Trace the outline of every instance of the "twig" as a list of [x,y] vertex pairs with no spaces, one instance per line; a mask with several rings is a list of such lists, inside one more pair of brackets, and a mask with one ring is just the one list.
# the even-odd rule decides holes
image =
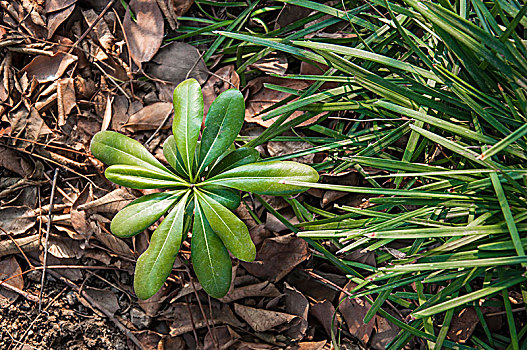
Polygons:
[[13,52],[17,52],[25,54],[34,55],[40,55],[53,56],[54,54],[53,52],[39,49],[22,47],[8,47],[8,50]]
[[22,290],[18,288],[7,283],[3,283],[0,285],[4,288],[17,293],[24,297],[26,299],[33,302],[40,302],[40,298],[32,294]]
[[53,211],[54,197],[56,185],[57,176],[58,172],[58,168],[56,168],[54,172],[50,198],[50,210],[48,216],[48,220],[45,240],[44,249],[43,267],[40,290],[39,301],[39,314],[42,310],[42,296],[45,283],[46,266],[47,260],[48,247],[50,230],[51,230],[51,225],[53,213],[51,212]]
[[72,46],[68,52],[70,55],[76,47],[85,38],[98,23],[102,18],[105,14],[111,7],[116,0],[111,0],[97,17],[95,20],[83,34],[79,38]]

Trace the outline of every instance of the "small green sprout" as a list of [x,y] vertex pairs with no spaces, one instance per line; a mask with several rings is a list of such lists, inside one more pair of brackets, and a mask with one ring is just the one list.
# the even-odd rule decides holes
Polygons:
[[311,166],[289,161],[259,161],[259,152],[253,148],[245,147],[234,149],[234,142],[244,123],[245,106],[242,94],[236,89],[226,90],[212,103],[201,132],[204,108],[201,88],[196,80],[190,78],[177,86],[174,92],[174,117],[172,129],[173,133],[163,144],[163,153],[171,167],[165,167],[138,142],[124,135],[109,131],[98,132],[92,139],[91,151],[94,156],[109,166],[104,175],[116,184],[135,189],[163,189],[167,191],[146,195],[135,200],[115,215],[111,223],[111,232],[119,237],[130,237],[142,232],[164,215],[164,219],[153,233],[148,249],[138,258],[134,280],[134,289],[140,299],[149,299],[161,288],[170,274],[181,243],[191,230],[191,258],[196,275],[206,293],[219,299],[228,292],[231,282],[231,260],[228,252],[242,261],[254,261],[256,251],[246,226],[233,212],[240,204],[240,191],[269,195],[285,196],[300,193],[308,188],[286,184],[284,180],[318,182],[319,175]]

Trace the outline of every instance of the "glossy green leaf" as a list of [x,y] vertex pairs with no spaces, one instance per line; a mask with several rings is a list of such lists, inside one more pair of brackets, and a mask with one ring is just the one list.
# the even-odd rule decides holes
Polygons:
[[214,231],[220,238],[229,251],[237,258],[244,261],[253,261],[256,254],[256,250],[245,224],[235,215],[228,209],[204,193],[198,190],[196,193],[200,206],[204,214]]
[[207,176],[212,177],[222,172],[244,165],[256,162],[259,158],[260,154],[256,149],[248,147],[243,147],[235,150],[229,153],[216,164],[215,164]]
[[179,84],[174,91],[174,116],[172,129],[175,139],[178,151],[180,152],[187,173],[191,174],[195,151],[203,119],[203,97],[199,83],[194,79],[188,79]]
[[240,191],[230,188],[222,186],[210,185],[206,185],[200,188],[200,190],[206,193],[210,197],[222,205],[233,211],[240,205],[241,200],[240,195]]
[[146,195],[135,200],[115,215],[110,226],[112,233],[119,237],[128,237],[133,236],[143,231],[150,226],[156,221],[171,207],[184,191],[157,193]]
[[139,166],[160,172],[171,174],[171,172],[164,166],[142,145],[137,141],[119,133],[111,131],[103,131],[95,134],[91,141],[90,150],[95,157],[107,165],[126,165]]
[[240,131],[244,121],[245,111],[245,105],[243,96],[239,90],[231,89],[220,94],[212,103],[206,117],[205,124],[201,140],[201,146],[199,154],[199,168],[197,172],[199,174],[214,160],[224,153],[233,142]]
[[281,183],[284,181],[290,181],[317,182],[319,178],[318,172],[308,165],[287,161],[274,161],[272,162],[262,162],[245,165],[229,170],[211,178],[205,183],[220,185],[233,188],[244,191],[267,195],[287,195],[302,192],[309,188]]
[[191,246],[191,258],[196,275],[204,290],[213,297],[220,298],[226,295],[231,285],[232,274],[232,270],[231,260],[228,252],[220,238],[215,234],[206,218],[204,216],[199,205],[196,205]]
[[172,188],[184,187],[188,186],[188,183],[173,174],[162,173],[138,166],[124,165],[112,165],[106,169],[105,174],[106,178],[114,183],[130,188],[141,189]]
[[176,142],[174,136],[170,135],[166,140],[163,145],[163,153],[168,162],[172,167],[178,175],[188,178],[187,170],[185,168],[182,160],[181,155],[177,149]]
[[149,247],[138,259],[137,261],[134,279],[134,289],[139,299],[147,299],[153,296],[163,285],[170,274],[180,246],[182,239],[185,209],[188,197],[190,192],[187,192],[179,202],[164,219],[152,235]]

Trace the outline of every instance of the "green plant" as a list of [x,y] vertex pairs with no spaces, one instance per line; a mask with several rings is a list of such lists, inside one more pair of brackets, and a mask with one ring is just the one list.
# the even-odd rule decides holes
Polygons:
[[231,285],[231,262],[228,251],[242,261],[252,261],[255,257],[255,248],[245,224],[231,212],[240,205],[240,190],[259,194],[283,196],[299,193],[308,188],[283,183],[284,179],[308,182],[318,182],[318,173],[308,165],[287,161],[258,161],[259,153],[253,148],[244,147],[235,149],[233,144],[243,124],[245,109],[244,99],[240,92],[233,89],[224,92],[211,104],[201,132],[203,117],[203,96],[197,80],[189,79],[178,85],[174,92],[174,112],[173,133],[163,145],[163,152],[171,167],[165,167],[138,142],[124,135],[109,131],[98,132],[92,139],[91,152],[96,158],[109,165],[105,172],[106,177],[114,183],[134,189],[165,189],[166,191],[143,196],[135,200],[117,214],[111,222],[111,230],[117,237],[130,237],[145,230],[164,215],[164,219],[153,233],[148,249],[137,260],[134,282],[134,288],[138,297],[142,299],[150,298],[160,289],[170,274],[181,243],[192,225],[191,257],[195,272],[205,291],[213,297],[223,297]]

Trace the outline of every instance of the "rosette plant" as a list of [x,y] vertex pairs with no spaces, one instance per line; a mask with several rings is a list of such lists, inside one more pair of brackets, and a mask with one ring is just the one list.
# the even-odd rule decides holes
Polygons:
[[253,148],[245,147],[234,149],[234,142],[243,125],[245,110],[243,95],[236,89],[228,90],[219,95],[211,105],[202,128],[204,109],[202,92],[197,80],[189,79],[177,86],[174,92],[174,102],[173,135],[164,142],[163,153],[170,166],[164,166],[138,142],[120,133],[105,131],[96,134],[91,141],[91,151],[94,156],[109,166],[104,175],[115,184],[136,189],[161,189],[165,191],[141,196],[116,214],[111,223],[111,232],[119,237],[130,237],[142,232],[164,216],[152,235],[148,249],[138,258],[134,278],[134,288],[137,296],[142,299],[150,298],[161,288],[170,274],[181,243],[191,230],[191,259],[195,273],[204,290],[213,297],[222,297],[228,292],[231,282],[231,260],[228,252],[242,261],[254,261],[256,251],[246,226],[233,212],[240,204],[240,191],[269,195],[285,196],[302,192],[308,188],[285,184],[284,180],[318,182],[318,174],[311,166],[289,161],[259,161],[259,152]]

